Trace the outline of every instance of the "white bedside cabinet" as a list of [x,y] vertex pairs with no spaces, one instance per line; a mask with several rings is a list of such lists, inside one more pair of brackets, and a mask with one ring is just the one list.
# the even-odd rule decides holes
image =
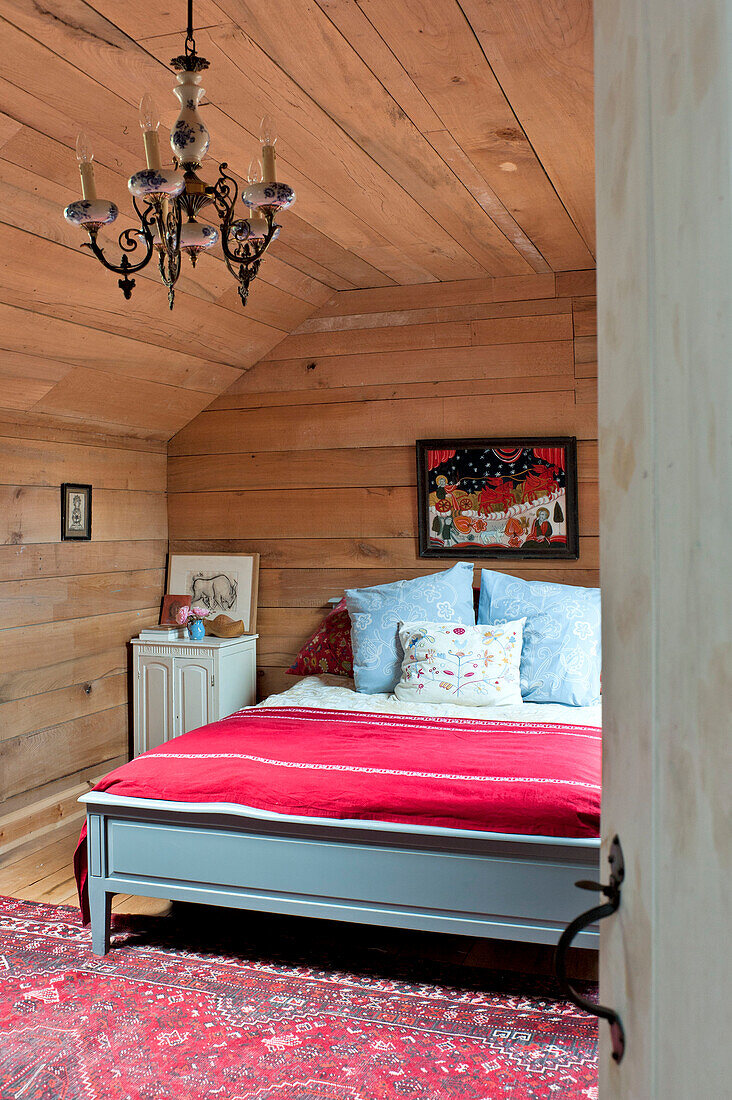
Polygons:
[[243,707],[256,703],[256,634],[233,639],[206,638],[199,642],[183,640],[161,641],[133,638],[134,734],[134,756],[179,735],[224,717]]

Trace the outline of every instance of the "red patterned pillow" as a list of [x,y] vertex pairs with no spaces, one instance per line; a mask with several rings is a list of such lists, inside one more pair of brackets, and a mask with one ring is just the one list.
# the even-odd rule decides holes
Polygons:
[[353,656],[351,642],[351,622],[344,597],[337,606],[331,610],[315,632],[299,651],[291,668],[287,670],[290,674],[303,675],[313,675],[324,673],[353,677]]

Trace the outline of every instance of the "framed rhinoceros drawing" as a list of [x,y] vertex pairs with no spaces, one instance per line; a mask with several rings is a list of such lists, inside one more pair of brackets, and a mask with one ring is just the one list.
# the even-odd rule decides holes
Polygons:
[[170,554],[168,567],[167,592],[187,593],[192,604],[206,608],[212,616],[224,614],[234,620],[243,620],[245,633],[254,633],[256,628],[257,597],[259,562],[259,554]]
[[579,555],[576,456],[576,439],[569,437],[462,440],[421,440],[417,442],[417,465],[420,557],[459,557],[513,560],[544,558],[576,559]]

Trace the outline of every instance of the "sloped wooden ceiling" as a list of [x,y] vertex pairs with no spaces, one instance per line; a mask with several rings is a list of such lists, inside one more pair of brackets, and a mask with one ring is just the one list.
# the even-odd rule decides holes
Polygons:
[[280,176],[295,187],[299,201],[282,217],[283,237],[271,247],[245,312],[221,257],[205,256],[181,280],[172,314],[152,266],[139,274],[131,302],[124,301],[113,276],[79,248],[83,236],[63,221],[60,209],[80,191],[73,145],[81,127],[94,144],[99,194],[119,203],[118,230],[132,224],[126,180],[143,162],[136,107],[143,93],[150,90],[168,127],[177,115],[168,60],[181,49],[186,3],[143,0],[5,0],[0,8],[4,63],[0,87],[0,410],[51,424],[77,423],[159,439],[170,437],[337,291],[594,267],[592,91],[592,16],[590,0],[229,0],[197,0],[197,47],[212,63],[204,79],[212,151],[200,174],[211,183],[222,160],[241,178],[258,146],[259,117],[267,111],[277,120]]

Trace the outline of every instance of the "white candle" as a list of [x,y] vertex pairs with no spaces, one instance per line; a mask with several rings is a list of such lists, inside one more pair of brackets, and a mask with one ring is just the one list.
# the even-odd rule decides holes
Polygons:
[[275,182],[276,178],[275,165],[275,149],[273,145],[262,145],[263,180],[266,183]]
[[273,120],[269,115],[265,115],[261,122],[260,133],[260,139],[262,143],[262,158],[263,180],[266,184],[276,181],[275,162],[275,146],[277,139],[276,129]]
[[76,145],[76,155],[79,166],[81,181],[82,195],[85,200],[95,200],[97,196],[93,164],[93,154],[88,136],[83,131],[78,134]]
[[85,200],[96,200],[97,196],[93,165],[90,161],[79,164],[82,190],[82,195]]
[[152,130],[144,132],[143,137],[147,168],[157,170],[161,168],[161,160],[159,144],[159,137],[156,130]]
[[150,94],[146,93],[140,101],[139,112],[140,125],[143,132],[143,137],[147,168],[157,170],[161,168],[161,162],[158,133],[159,119],[155,104]]

